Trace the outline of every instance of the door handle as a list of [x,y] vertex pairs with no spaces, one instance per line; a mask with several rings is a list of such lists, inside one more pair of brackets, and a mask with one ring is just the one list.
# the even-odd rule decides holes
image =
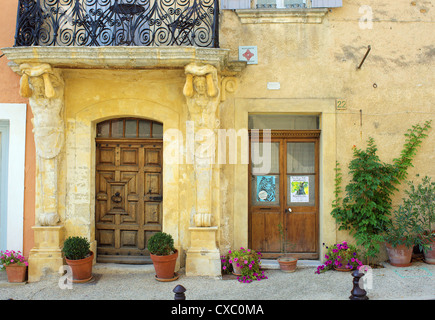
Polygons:
[[153,201],[162,201],[162,196],[155,196],[153,197],[148,198]]
[[286,208],[285,211],[285,213],[292,213],[292,209],[290,208]]

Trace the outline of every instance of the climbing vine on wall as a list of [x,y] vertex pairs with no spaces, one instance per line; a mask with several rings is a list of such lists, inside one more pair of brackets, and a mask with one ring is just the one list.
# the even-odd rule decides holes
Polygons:
[[373,138],[368,138],[366,150],[353,147],[353,158],[348,167],[351,179],[345,188],[345,196],[341,198],[341,191],[342,174],[338,161],[336,167],[335,190],[335,199],[333,203],[333,209],[331,213],[339,225],[339,230],[348,230],[355,239],[357,244],[365,248],[365,255],[368,261],[376,257],[379,252],[382,235],[389,221],[389,217],[392,207],[392,196],[398,190],[397,185],[406,178],[408,168],[413,166],[412,161],[417,151],[431,126],[431,121],[427,121],[422,125],[418,124],[407,130],[405,142],[399,157],[394,159],[391,164],[382,162],[377,154],[377,147]]

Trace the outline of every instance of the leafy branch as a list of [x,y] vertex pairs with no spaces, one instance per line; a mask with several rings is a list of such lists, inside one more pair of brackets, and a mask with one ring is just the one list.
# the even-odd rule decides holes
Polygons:
[[331,213],[339,225],[339,230],[348,230],[356,240],[358,245],[363,246],[366,250],[365,254],[367,259],[376,257],[379,252],[382,236],[390,222],[389,216],[392,209],[392,197],[397,190],[396,186],[407,177],[407,169],[412,165],[412,161],[423,140],[427,136],[426,132],[431,128],[431,121],[426,121],[423,126],[416,124],[406,132],[406,140],[399,158],[394,159],[392,164],[383,163],[377,155],[377,149],[374,139],[369,137],[366,150],[353,148],[353,159],[349,164],[349,174],[353,177],[345,188],[346,196],[342,199],[340,198],[342,177],[338,161],[336,165],[336,170],[333,209]]

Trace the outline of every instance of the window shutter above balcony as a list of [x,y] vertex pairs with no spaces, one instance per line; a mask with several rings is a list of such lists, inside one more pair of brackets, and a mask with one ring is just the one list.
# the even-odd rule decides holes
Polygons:
[[250,0],[221,0],[221,9],[250,9]]
[[342,0],[312,0],[312,8],[329,8],[338,7],[342,7]]

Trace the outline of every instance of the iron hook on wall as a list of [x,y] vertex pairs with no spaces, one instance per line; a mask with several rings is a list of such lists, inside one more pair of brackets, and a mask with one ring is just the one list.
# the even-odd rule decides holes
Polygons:
[[369,45],[366,53],[364,57],[363,58],[363,59],[360,64],[357,68],[358,69],[360,69],[362,66],[369,53],[371,50],[371,46]]

